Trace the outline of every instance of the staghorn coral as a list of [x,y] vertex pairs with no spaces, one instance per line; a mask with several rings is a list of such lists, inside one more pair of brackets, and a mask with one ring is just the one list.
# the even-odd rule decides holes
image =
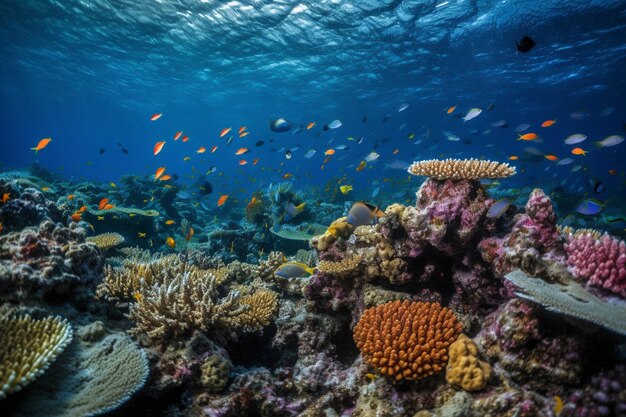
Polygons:
[[133,247],[127,247],[119,248],[118,251],[122,253],[124,257],[130,260],[137,262],[148,262],[154,259],[149,250],[145,250],[138,247],[137,245]]
[[134,343],[129,336],[114,334],[106,337],[95,343],[73,343],[43,377],[30,386],[8,413],[7,417],[31,417],[47,415],[58,417],[68,417],[77,416],[86,417],[97,416],[115,410],[130,399],[145,383],[149,374],[149,366],[145,352]]
[[358,255],[353,255],[337,261],[322,260],[317,264],[316,268],[322,272],[339,277],[348,277],[354,274],[358,273],[359,267],[362,258]]
[[105,250],[113,248],[122,244],[126,240],[123,236],[115,232],[110,233],[105,233],[93,236],[87,237],[85,241],[93,243],[101,250]]
[[354,329],[354,339],[359,349],[369,364],[375,367],[383,374],[398,380],[418,380],[442,371],[448,360],[448,348],[461,332],[461,326],[452,311],[436,303],[413,302],[406,300],[391,302],[368,309],[362,315]]
[[567,255],[567,263],[570,269],[575,276],[586,281],[590,285],[600,288],[626,299],[626,242],[612,237],[606,233],[599,238],[595,232],[580,232],[574,233],[568,233],[565,248]]
[[39,320],[34,319],[28,315],[12,318],[0,316],[0,400],[5,398],[9,394],[19,391],[47,370],[50,365],[72,340],[72,328],[67,321],[57,316],[52,316]]
[[448,383],[461,388],[466,391],[478,391],[483,389],[487,384],[491,375],[491,368],[489,364],[478,359],[478,349],[476,344],[469,338],[465,335],[461,334],[456,341],[451,344],[449,348],[449,360],[446,369],[446,379]]
[[415,162],[409,166],[408,171],[411,175],[424,176],[440,180],[448,179],[457,180],[500,178],[510,177],[516,173],[515,168],[506,163],[501,163],[487,160],[469,159],[450,159],[438,160],[435,159]]

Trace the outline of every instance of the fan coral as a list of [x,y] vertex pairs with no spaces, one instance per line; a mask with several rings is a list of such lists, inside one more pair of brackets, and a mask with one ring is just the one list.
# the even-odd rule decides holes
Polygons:
[[359,349],[369,364],[375,367],[383,374],[393,377],[397,380],[418,380],[442,371],[445,367],[448,360],[448,347],[461,334],[462,327],[452,311],[436,303],[413,302],[407,300],[391,302],[366,310],[354,329],[354,339]]
[[472,159],[451,159],[439,160],[433,159],[431,160],[419,161],[415,162],[409,166],[408,171],[411,175],[424,176],[440,180],[447,179],[457,180],[468,179],[504,178],[514,175],[516,172],[515,168],[506,163],[501,163],[492,161]]
[[27,315],[15,318],[0,317],[0,399],[6,398],[8,394],[19,391],[43,373],[72,340],[72,330],[70,325],[66,320],[52,316],[38,321]]
[[462,333],[455,342],[450,345],[449,352],[450,359],[446,368],[446,379],[448,383],[460,387],[466,391],[475,391],[482,390],[486,385],[491,375],[491,368],[489,364],[478,359],[478,351],[476,343]]
[[105,233],[89,237],[86,238],[86,241],[93,243],[100,249],[103,250],[111,249],[124,243],[125,239],[123,236],[115,232],[110,233]]
[[568,255],[567,262],[575,276],[585,279],[591,285],[605,289],[626,299],[626,243],[610,236],[605,233],[600,239],[594,233],[570,233],[567,237],[565,248]]

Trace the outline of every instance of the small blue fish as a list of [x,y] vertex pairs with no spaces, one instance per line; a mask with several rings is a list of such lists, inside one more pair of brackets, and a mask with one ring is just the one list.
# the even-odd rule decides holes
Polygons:
[[488,211],[486,216],[489,218],[497,218],[504,214],[510,206],[512,202],[506,198],[502,198],[492,204]]
[[604,207],[604,203],[600,201],[593,199],[587,199],[580,202],[576,209],[577,212],[584,215],[594,215],[598,214],[602,211]]

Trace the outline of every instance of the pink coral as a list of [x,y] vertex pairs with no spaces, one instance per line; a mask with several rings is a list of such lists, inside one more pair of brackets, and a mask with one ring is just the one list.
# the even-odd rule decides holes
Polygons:
[[573,274],[578,277],[586,280],[590,285],[605,289],[626,299],[626,243],[610,236],[605,233],[599,240],[590,233],[579,233],[569,235],[565,248],[568,256],[567,262]]

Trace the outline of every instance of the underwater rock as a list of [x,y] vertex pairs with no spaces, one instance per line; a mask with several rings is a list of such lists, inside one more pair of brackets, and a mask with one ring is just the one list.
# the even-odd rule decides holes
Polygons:
[[30,228],[0,236],[0,268],[5,271],[0,275],[0,300],[11,300],[36,299],[54,295],[62,299],[71,296],[77,286],[89,286],[100,276],[102,269],[102,262],[99,251],[94,244],[85,242],[84,231],[80,229],[72,230],[46,220],[36,229]]
[[6,232],[19,231],[26,227],[38,226],[43,220],[48,220],[58,222],[63,219],[63,214],[52,201],[46,199],[44,193],[34,188],[28,188],[22,189],[19,185],[0,181],[0,189],[6,190],[10,195],[9,199],[0,208],[0,222]]

